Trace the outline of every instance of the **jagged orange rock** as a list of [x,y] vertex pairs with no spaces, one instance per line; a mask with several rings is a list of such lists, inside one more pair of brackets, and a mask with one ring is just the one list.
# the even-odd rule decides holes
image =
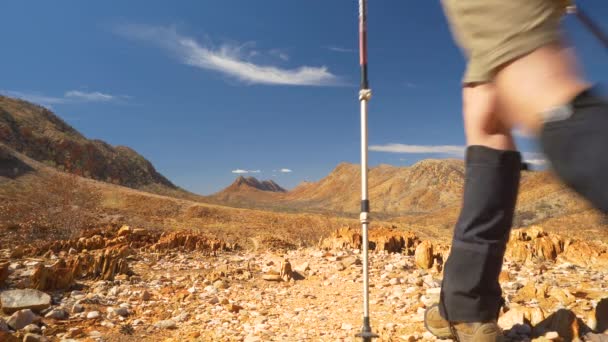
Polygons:
[[118,231],[117,234],[118,237],[130,235],[132,232],[131,228],[127,225],[123,225]]
[[162,251],[179,249],[191,251],[207,252],[208,253],[214,254],[219,251],[224,250],[229,250],[228,246],[225,242],[218,239],[209,238],[202,235],[189,232],[171,232],[173,233],[163,234],[158,241],[158,242],[151,246],[151,250],[156,251]]
[[282,280],[287,281],[291,280],[293,276],[293,272],[292,269],[291,264],[288,260],[284,260],[281,264],[280,276]]
[[357,249],[361,248],[362,242],[362,237],[359,230],[349,227],[342,227],[333,232],[329,237],[323,240],[320,247],[323,249],[328,250],[344,249],[345,248]]
[[408,255],[413,255],[417,244],[419,243],[419,240],[413,232],[405,232],[392,229],[381,228],[381,229],[370,230],[370,239],[375,245],[374,251],[386,251],[390,253],[399,253],[403,252]]
[[31,277],[31,283],[33,288],[42,291],[46,291],[69,288],[74,282],[74,272],[73,268],[69,266],[64,259],[60,259],[50,266],[46,266],[42,264],[37,265]]

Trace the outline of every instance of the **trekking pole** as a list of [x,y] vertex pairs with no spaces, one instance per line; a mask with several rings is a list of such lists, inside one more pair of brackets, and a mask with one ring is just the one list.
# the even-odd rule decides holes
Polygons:
[[363,325],[360,333],[355,336],[362,338],[364,342],[371,342],[372,339],[379,336],[373,333],[370,325],[369,306],[369,281],[368,258],[368,229],[370,221],[369,214],[370,209],[368,195],[368,186],[367,182],[368,172],[368,147],[367,114],[367,105],[371,97],[371,91],[369,85],[367,74],[367,0],[359,0],[359,27],[360,49],[361,82],[359,94],[359,98],[361,111],[361,186],[362,194],[360,220],[362,227],[362,243],[363,273]]
[[573,4],[567,7],[567,12],[575,15],[590,32],[604,45],[604,47],[608,49],[608,35],[602,30],[600,26],[591,19],[579,6]]

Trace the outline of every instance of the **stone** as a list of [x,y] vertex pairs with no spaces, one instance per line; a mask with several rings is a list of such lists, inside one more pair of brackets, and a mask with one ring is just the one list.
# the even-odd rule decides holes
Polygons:
[[71,312],[74,313],[81,313],[85,311],[85,309],[83,305],[79,304],[73,304]]
[[7,325],[11,328],[15,330],[19,330],[32,323],[39,321],[40,317],[35,314],[32,310],[28,309],[24,309],[13,313],[7,320]]
[[98,319],[100,316],[100,312],[98,311],[90,311],[92,312],[88,312],[86,316],[87,319]]
[[73,265],[69,265],[64,259],[60,259],[50,266],[46,266],[42,263],[37,265],[31,277],[33,288],[43,291],[49,291],[69,288],[74,282],[74,270]]
[[291,263],[287,260],[283,260],[281,264],[280,276],[283,281],[288,281],[292,279],[293,277]]
[[344,258],[340,261],[342,265],[346,268],[350,267],[352,265],[361,265],[362,263],[359,257],[352,255],[354,256],[349,256]]
[[144,290],[141,296],[141,298],[143,301],[147,301],[151,300],[152,296],[151,293],[146,290]]
[[24,335],[23,342],[46,342],[50,341],[45,337],[40,335],[31,333],[28,333]]
[[227,308],[229,312],[235,313],[239,313],[243,308],[242,306],[234,304],[229,304]]
[[342,323],[341,328],[343,330],[351,330],[353,329],[353,325],[351,324],[346,323]]
[[109,308],[111,312],[119,316],[126,317],[129,315],[129,311],[127,308],[123,307],[118,307],[120,308]]
[[221,280],[218,280],[214,282],[213,285],[216,289],[227,289],[229,287],[227,283],[225,281]]
[[129,234],[132,232],[129,226],[128,225],[124,225],[118,230],[117,235],[118,237],[130,235]]
[[415,262],[418,267],[424,269],[430,269],[433,264],[433,244],[429,241],[424,241],[416,247],[415,254]]
[[40,327],[38,325],[34,324],[30,324],[26,326],[25,326],[22,330],[27,333],[40,334],[42,331]]
[[44,316],[46,318],[50,318],[58,320],[65,320],[69,318],[69,313],[62,309],[53,309]]
[[159,329],[176,329],[177,327],[176,322],[172,320],[163,320],[154,324],[155,327]]
[[5,313],[10,314],[23,309],[30,309],[35,312],[39,312],[51,306],[51,298],[47,293],[32,289],[18,289],[16,290],[11,290],[5,291],[0,294],[0,300],[2,307],[2,309]]
[[305,262],[299,265],[294,267],[294,271],[295,271],[303,275],[304,275],[306,271],[310,270],[310,267],[308,262]]

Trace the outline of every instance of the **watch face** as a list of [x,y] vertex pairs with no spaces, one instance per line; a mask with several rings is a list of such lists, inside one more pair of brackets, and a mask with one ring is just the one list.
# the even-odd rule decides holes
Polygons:
[[550,122],[561,121],[569,118],[573,115],[573,110],[572,106],[568,104],[568,105],[559,106],[552,109],[541,114],[542,118],[544,122]]

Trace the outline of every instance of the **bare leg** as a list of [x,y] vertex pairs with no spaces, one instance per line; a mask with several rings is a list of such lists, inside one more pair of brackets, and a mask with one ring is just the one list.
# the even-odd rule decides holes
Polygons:
[[496,76],[495,81],[501,104],[505,110],[501,112],[503,121],[512,126],[520,126],[531,132],[538,134],[543,126],[540,114],[554,108],[568,103],[577,95],[591,86],[581,76],[572,50],[558,43],[554,43],[540,48],[531,53],[509,63],[500,68]]
[[[580,75],[571,51],[556,43],[544,46],[500,68],[495,79],[498,95],[502,108],[506,108],[502,115],[503,121],[524,126],[529,130],[538,134],[544,152],[551,163],[552,168],[562,181],[591,202],[595,207],[603,212],[608,214],[608,184],[605,180],[608,173],[608,133],[608,100],[588,89],[589,85]],[[559,111],[550,111],[557,107]]]
[[471,323],[475,322],[488,324],[474,333],[497,337],[501,333],[492,322],[496,320],[501,303],[501,290],[498,279],[511,227],[518,189],[521,165],[521,158],[519,153],[515,151],[515,145],[507,125],[503,124],[497,114],[499,108],[494,84],[467,85],[463,90],[464,117],[467,140],[466,168],[463,204],[459,218],[455,228],[451,252],[445,266],[440,305],[439,309],[443,318],[453,322]]
[[499,115],[499,105],[495,86],[489,82],[484,84],[466,85],[463,89],[463,110],[466,140],[468,145],[480,145],[499,150],[516,150],[515,145],[508,125],[503,123]]

